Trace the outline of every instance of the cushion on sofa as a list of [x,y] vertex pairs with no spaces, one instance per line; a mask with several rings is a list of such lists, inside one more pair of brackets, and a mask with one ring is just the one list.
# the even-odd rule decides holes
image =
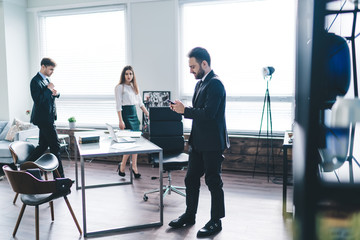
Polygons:
[[13,141],[16,133],[20,131],[19,127],[16,125],[12,125],[9,130],[5,138],[5,140],[9,141]]
[[2,130],[0,134],[0,141],[3,140],[5,140],[7,134],[13,122],[11,122],[9,121]]
[[14,138],[17,132],[24,130],[26,130],[30,129],[33,125],[29,123],[25,122],[23,122],[15,118],[13,122],[13,124],[10,128],[5,138],[5,140],[12,141],[14,141]]
[[2,131],[5,126],[7,125],[8,121],[0,121],[0,135]]

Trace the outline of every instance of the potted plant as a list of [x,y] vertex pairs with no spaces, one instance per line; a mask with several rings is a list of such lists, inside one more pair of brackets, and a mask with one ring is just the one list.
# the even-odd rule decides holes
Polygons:
[[69,127],[70,129],[74,129],[75,128],[75,124],[76,120],[74,116],[73,116],[69,118],[68,117]]

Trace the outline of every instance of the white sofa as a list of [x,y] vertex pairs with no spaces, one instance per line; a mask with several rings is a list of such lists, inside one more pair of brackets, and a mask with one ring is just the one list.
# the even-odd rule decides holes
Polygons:
[[[12,141],[7,140],[6,137],[7,136],[9,131],[15,122],[16,121],[0,121],[0,166],[13,163],[13,160],[9,149],[9,145]],[[38,136],[39,132],[39,130],[36,126],[33,125],[25,127],[30,129],[16,131],[13,136],[13,141],[17,141],[21,140],[25,141],[28,137],[33,136]],[[2,175],[2,169],[0,169],[0,175]],[[29,125],[29,123],[26,124]]]

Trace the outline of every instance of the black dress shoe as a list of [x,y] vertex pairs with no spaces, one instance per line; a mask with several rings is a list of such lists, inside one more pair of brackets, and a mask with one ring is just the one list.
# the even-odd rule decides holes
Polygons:
[[195,223],[195,216],[192,216],[188,214],[184,213],[184,214],[177,218],[178,219],[172,220],[169,224],[169,226],[173,228],[180,228],[186,226],[194,225]]
[[215,234],[221,231],[222,229],[221,220],[213,221],[215,220],[210,220],[203,228],[198,231],[197,236],[198,238],[210,236]]

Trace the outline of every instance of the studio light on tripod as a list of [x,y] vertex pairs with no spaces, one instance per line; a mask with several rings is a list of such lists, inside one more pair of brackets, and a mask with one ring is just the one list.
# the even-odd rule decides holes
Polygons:
[[273,73],[275,72],[275,68],[271,66],[266,66],[268,67],[264,67],[262,73],[263,71],[263,76],[264,78],[269,77],[271,78]]
[[260,123],[260,127],[258,136],[258,140],[256,150],[256,154],[254,163],[253,176],[254,177],[256,165],[256,163],[259,153],[259,144],[261,136],[262,127],[264,118],[264,113],[266,116],[266,136],[267,142],[266,146],[267,152],[267,170],[268,180],[269,182],[270,174],[270,159],[272,159],[272,163],[273,175],[275,175],[275,169],[272,138],[273,138],[272,124],[271,107],[271,103],[269,89],[269,83],[272,77],[272,75],[275,71],[275,68],[271,66],[267,66],[262,69],[263,76],[266,81],[266,89],[262,111],[261,119]]

